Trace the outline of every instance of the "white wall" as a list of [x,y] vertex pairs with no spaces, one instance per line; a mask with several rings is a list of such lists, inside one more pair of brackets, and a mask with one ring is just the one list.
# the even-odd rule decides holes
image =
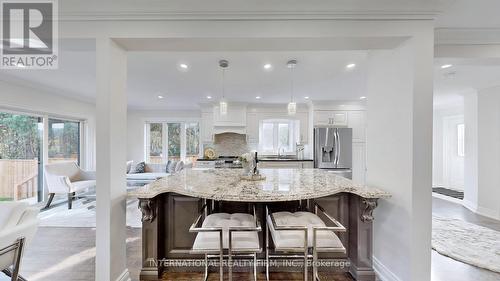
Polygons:
[[375,211],[373,253],[375,270],[380,274],[382,280],[391,280],[414,281],[430,280],[431,238],[432,130],[432,92],[433,36],[431,28],[423,28],[420,36],[414,37],[395,50],[371,52],[369,60],[368,84],[367,137],[367,185],[382,188],[392,194],[392,199],[380,200],[379,206]]
[[485,216],[497,219],[500,219],[500,205],[499,201],[500,195],[500,158],[500,86],[482,90],[466,95],[465,102],[466,149],[465,190],[464,205],[473,211]]
[[93,104],[55,94],[47,90],[11,83],[13,82],[0,81],[0,110],[4,109],[29,113],[82,120],[86,121],[84,124],[85,129],[83,142],[86,144],[85,153],[81,155],[82,165],[84,168],[92,170],[95,169],[95,105]]
[[449,127],[450,123],[464,123],[464,110],[463,101],[445,105],[435,106],[433,116],[433,187],[445,187],[459,189],[464,189],[464,158],[456,156],[456,130]]
[[129,108],[127,119],[127,159],[137,161],[145,161],[144,148],[144,125],[146,121],[189,121],[187,120],[199,121],[201,117],[201,111],[161,111],[131,110]]

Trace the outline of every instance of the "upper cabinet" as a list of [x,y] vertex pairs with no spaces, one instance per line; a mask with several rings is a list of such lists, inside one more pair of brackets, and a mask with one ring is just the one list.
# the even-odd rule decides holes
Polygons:
[[353,129],[353,142],[365,142],[366,140],[366,112],[364,111],[349,111],[347,120],[348,126],[349,127]]
[[220,114],[219,106],[214,106],[213,117],[213,126],[239,126],[244,127],[247,125],[246,118],[246,106],[236,105],[229,104],[228,107],[227,114]]
[[252,143],[258,143],[259,141],[259,121],[258,114],[253,112],[251,112],[247,114],[247,126],[246,130],[247,134],[247,142]]
[[213,115],[214,115],[212,111],[208,112],[202,112],[201,117],[201,140],[206,143],[208,142],[212,142],[213,140]]
[[353,129],[353,142],[366,142],[366,112],[363,110],[348,110],[344,111],[332,110],[315,110],[314,113],[314,126],[327,126],[348,127]]
[[348,113],[347,111],[325,110],[321,110],[319,111],[314,111],[314,125],[317,126],[337,126],[341,127],[344,126],[348,126]]

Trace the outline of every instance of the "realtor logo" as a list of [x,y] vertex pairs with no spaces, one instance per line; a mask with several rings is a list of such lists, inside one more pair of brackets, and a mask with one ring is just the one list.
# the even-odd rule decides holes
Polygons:
[[2,43],[1,58],[1,68],[14,69],[21,69],[25,68],[36,69],[55,69],[58,65],[58,49],[56,37],[58,31],[57,26],[57,4],[56,0],[48,0],[44,1],[33,0],[31,1],[1,1],[1,8],[2,23],[1,34]]

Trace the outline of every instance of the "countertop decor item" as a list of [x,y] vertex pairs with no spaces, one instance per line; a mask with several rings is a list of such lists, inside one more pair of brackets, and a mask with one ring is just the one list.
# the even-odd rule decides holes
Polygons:
[[204,153],[204,157],[208,159],[214,159],[216,158],[216,154],[214,149],[209,147],[210,148],[205,148]]

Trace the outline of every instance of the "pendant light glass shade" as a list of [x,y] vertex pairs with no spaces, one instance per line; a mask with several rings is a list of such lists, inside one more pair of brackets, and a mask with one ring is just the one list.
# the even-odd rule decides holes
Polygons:
[[220,114],[222,115],[226,115],[227,113],[228,104],[227,103],[225,100],[221,100],[219,103]]
[[296,113],[296,111],[297,107],[296,102],[291,101],[290,103],[289,101],[287,108],[289,116],[290,115],[295,115]]
[[222,97],[219,103],[220,116],[221,115],[226,115],[227,113],[228,108],[228,104],[225,98],[225,71],[229,64],[227,60],[220,60],[219,63],[220,68],[221,66],[222,72]]
[[289,115],[295,115],[297,110],[297,106],[295,101],[294,103],[293,95],[294,93],[293,72],[296,66],[297,62],[296,60],[291,60],[287,62],[287,66],[290,70],[290,94],[291,98],[289,104],[288,102],[287,110]]

